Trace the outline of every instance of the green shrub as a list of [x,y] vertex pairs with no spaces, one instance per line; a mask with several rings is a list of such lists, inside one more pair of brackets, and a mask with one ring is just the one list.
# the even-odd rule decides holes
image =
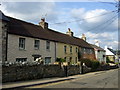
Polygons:
[[110,60],[107,56],[106,59],[106,63],[110,63]]
[[96,69],[100,66],[100,62],[95,60],[87,59],[81,59],[81,63],[85,63],[86,66],[92,68],[92,69]]
[[92,61],[89,59],[81,59],[81,63],[86,63],[84,64],[88,67],[92,67]]
[[59,58],[57,58],[56,61],[59,62],[65,62],[65,59]]
[[93,60],[92,63],[92,69],[96,69],[100,66],[100,62],[98,61]]

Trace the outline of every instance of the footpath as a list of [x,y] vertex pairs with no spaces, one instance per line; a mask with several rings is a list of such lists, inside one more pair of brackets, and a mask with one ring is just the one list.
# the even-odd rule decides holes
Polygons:
[[28,87],[38,85],[42,85],[46,84],[59,82],[62,81],[70,80],[74,79],[81,78],[93,75],[98,74],[104,73],[108,71],[109,70],[105,71],[92,72],[84,74],[80,74],[66,77],[60,77],[48,78],[33,80],[25,81],[21,81],[13,82],[3,83],[1,88],[4,89],[14,89]]

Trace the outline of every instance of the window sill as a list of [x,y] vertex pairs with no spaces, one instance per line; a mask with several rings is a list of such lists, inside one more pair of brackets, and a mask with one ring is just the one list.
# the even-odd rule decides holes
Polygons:
[[19,51],[26,51],[26,49],[19,49]]
[[40,50],[38,49],[33,49],[36,50]]
[[46,51],[50,52],[50,50],[48,48]]

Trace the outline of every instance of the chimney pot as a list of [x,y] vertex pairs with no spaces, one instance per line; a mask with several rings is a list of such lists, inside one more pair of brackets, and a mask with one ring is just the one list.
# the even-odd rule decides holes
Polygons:
[[45,22],[45,18],[41,18],[41,22],[39,22],[39,25],[44,29],[48,29],[48,24],[49,23]]
[[72,32],[70,28],[67,29],[69,30],[65,33],[68,34],[66,35],[73,36],[74,33]]

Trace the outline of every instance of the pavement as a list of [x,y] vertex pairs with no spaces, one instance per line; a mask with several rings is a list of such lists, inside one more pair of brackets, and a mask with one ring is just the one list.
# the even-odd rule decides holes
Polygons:
[[57,77],[53,78],[47,78],[34,80],[24,81],[13,82],[3,83],[2,85],[2,89],[14,89],[28,87],[38,85],[42,85],[46,84],[59,82],[64,81],[70,80],[74,79],[81,78],[89,76],[96,74],[98,74],[106,72],[107,71],[99,71],[97,72],[92,72],[84,74],[80,74],[66,77],[60,77],[62,78]]

